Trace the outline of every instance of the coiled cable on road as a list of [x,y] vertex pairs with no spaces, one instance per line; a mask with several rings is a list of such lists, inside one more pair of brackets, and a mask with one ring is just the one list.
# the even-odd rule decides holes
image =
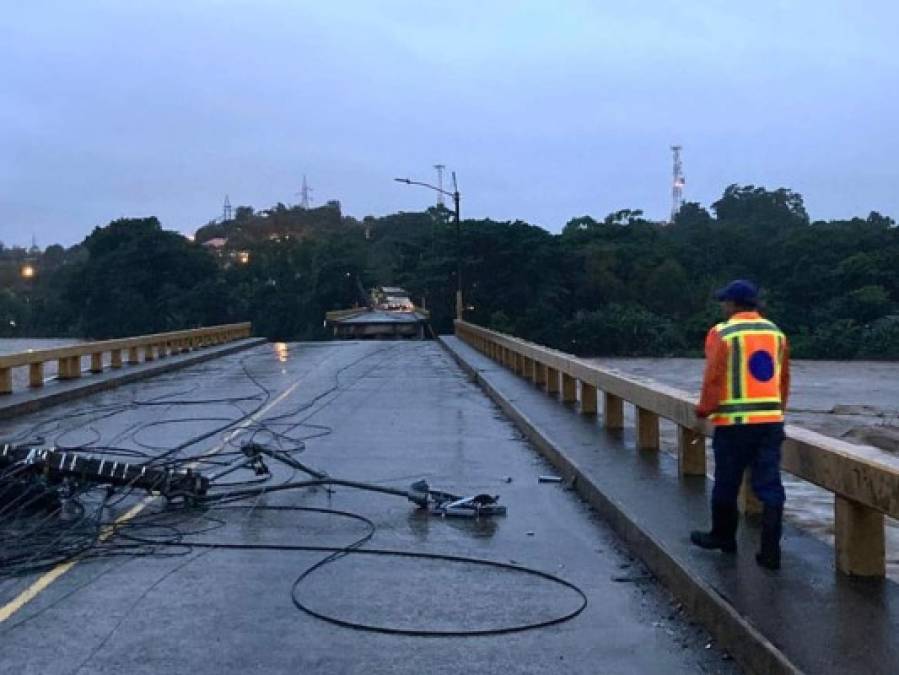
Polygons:
[[[421,552],[400,549],[362,548],[374,535],[376,527],[372,520],[358,513],[319,507],[249,505],[221,507],[227,509],[240,508],[255,511],[290,511],[314,513],[342,517],[362,522],[368,530],[357,540],[346,546],[331,546],[292,544],[255,544],[226,542],[186,541],[180,536],[176,542],[139,536],[129,532],[130,524],[117,533],[124,539],[149,546],[178,546],[226,551],[322,552],[330,554],[309,566],[297,576],[291,587],[291,600],[296,607],[308,615],[325,622],[350,629],[384,634],[420,637],[469,637],[502,635],[538,629],[560,624],[570,620],[581,614],[588,604],[587,595],[576,585],[554,574],[522,565],[475,557],[450,554]],[[535,577],[563,587],[573,592],[578,598],[577,606],[570,610],[549,618],[515,624],[484,628],[454,629],[408,628],[348,620],[312,608],[301,596],[301,586],[318,570],[349,555],[388,557],[416,560],[428,560],[482,566]],[[306,485],[291,485],[290,489]],[[244,499],[248,495],[238,495]],[[146,526],[146,522],[136,525]]]

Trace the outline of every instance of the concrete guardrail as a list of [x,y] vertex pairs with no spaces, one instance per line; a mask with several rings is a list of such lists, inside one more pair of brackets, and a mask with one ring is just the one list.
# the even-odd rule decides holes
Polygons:
[[83,343],[70,346],[30,351],[0,356],[0,394],[11,394],[13,389],[12,369],[18,367],[29,367],[29,387],[41,387],[44,383],[44,363],[57,360],[58,379],[65,380],[78,378],[82,376],[81,358],[87,356],[91,359],[89,373],[101,373],[104,368],[104,354],[110,354],[109,367],[116,369],[126,364],[135,364],[146,361],[196,349],[251,337],[252,331],[250,322],[246,322],[125,338]]
[[[624,402],[633,404],[636,414],[636,440],[639,450],[659,450],[659,418],[673,421],[678,427],[678,462],[680,475],[706,475],[705,439],[710,430],[694,414],[696,399],[686,392],[659,384],[650,385],[585,361],[569,354],[458,320],[454,324],[457,337],[494,360],[533,382],[564,402],[577,403],[578,382],[580,386],[580,412],[589,416],[598,414],[598,392],[602,393],[603,425],[610,429],[621,429],[624,424]],[[899,466],[888,453],[872,448],[856,446],[800,427],[787,424],[781,464],[785,471],[834,493],[835,525],[835,564],[840,572],[860,576],[885,576],[885,546],[884,515],[899,519]],[[745,478],[740,502],[746,512],[758,511],[760,507]]]

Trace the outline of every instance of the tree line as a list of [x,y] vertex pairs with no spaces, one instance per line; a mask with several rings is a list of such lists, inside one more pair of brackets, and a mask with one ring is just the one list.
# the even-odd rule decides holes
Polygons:
[[[164,229],[156,218],[121,219],[96,229],[75,247],[50,246],[43,252],[0,248],[0,334],[105,338],[250,319],[259,335],[286,340],[327,338],[322,319],[327,310],[351,306],[358,298],[358,286],[401,285],[431,311],[434,330],[452,331],[457,255],[460,259],[467,320],[580,355],[670,356],[700,354],[705,332],[719,317],[711,292],[732,278],[750,278],[765,289],[765,312],[789,334],[796,357],[899,359],[899,230],[892,219],[873,212],[864,218],[811,222],[800,195],[790,190],[731,185],[708,210],[696,203],[685,203],[671,224],[651,222],[638,210],[621,210],[598,220],[588,215],[570,220],[559,235],[522,221],[464,220],[458,240],[450,212],[444,207],[359,220],[342,214],[338,201],[311,210],[279,204],[260,213],[247,206],[237,207],[233,220],[201,226],[194,240]],[[27,259],[38,273],[25,279],[17,269]]]

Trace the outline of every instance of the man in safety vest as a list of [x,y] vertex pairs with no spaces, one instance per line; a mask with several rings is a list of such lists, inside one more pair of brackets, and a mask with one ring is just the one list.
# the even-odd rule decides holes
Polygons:
[[700,402],[696,409],[697,418],[707,418],[714,426],[713,445],[715,461],[715,482],[712,494],[712,527],[710,532],[691,532],[691,542],[699,547],[731,553],[736,551],[736,533],[738,522],[737,498],[745,469],[750,468],[752,489],[764,506],[760,549],[756,557],[757,564],[769,569],[779,569],[781,526],[785,495],[780,476],[781,444],[784,438],[784,419],[790,382],[788,341],[774,323],[763,318],[758,311],[758,288],[749,281],[735,280],[715,293],[728,319],[710,329],[705,342],[706,365]]

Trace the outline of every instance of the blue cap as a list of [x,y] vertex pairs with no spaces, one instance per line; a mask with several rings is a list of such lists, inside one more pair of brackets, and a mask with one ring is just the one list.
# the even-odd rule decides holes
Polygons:
[[715,298],[720,301],[730,301],[749,306],[755,306],[758,301],[759,290],[757,286],[748,280],[734,280],[724,287],[715,292]]

